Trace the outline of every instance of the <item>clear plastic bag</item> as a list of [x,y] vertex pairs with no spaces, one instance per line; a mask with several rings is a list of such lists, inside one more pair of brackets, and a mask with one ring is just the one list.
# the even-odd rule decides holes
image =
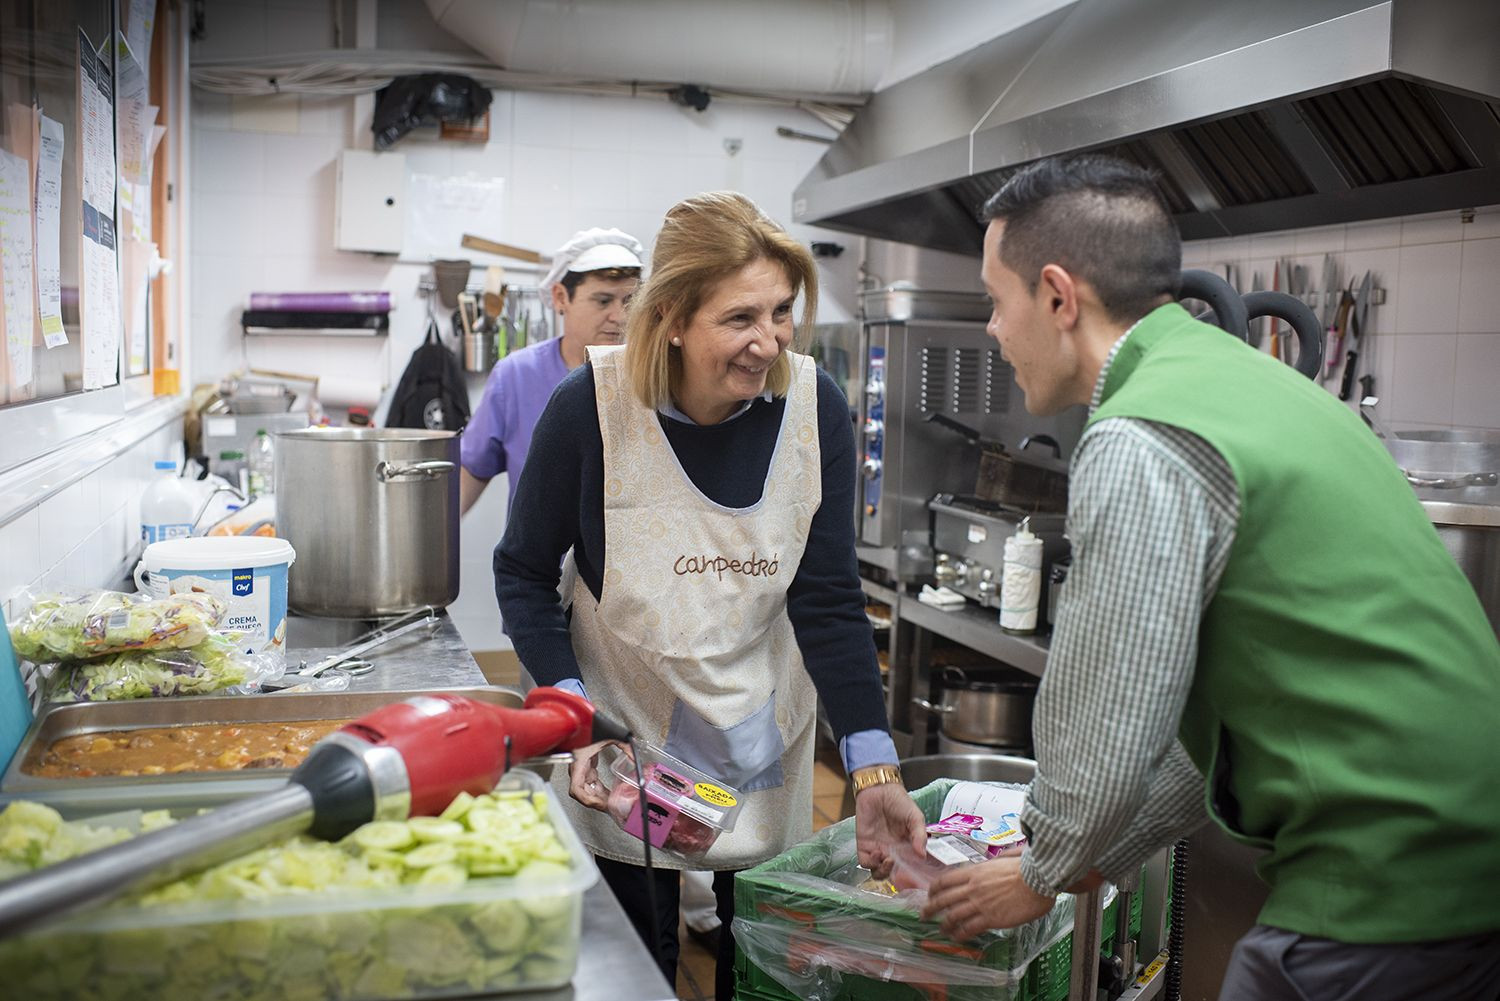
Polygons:
[[118,700],[149,697],[212,694],[228,695],[257,691],[263,682],[279,677],[285,668],[280,659],[269,654],[244,654],[230,634],[213,633],[190,649],[164,649],[119,653],[98,659],[42,665],[44,699],[61,702]]
[[215,634],[228,609],[224,601],[206,593],[183,593],[157,599],[105,590],[31,592],[23,589],[15,601],[22,611],[10,628],[11,642],[18,656],[35,663],[80,660],[140,651],[183,649],[197,646]]

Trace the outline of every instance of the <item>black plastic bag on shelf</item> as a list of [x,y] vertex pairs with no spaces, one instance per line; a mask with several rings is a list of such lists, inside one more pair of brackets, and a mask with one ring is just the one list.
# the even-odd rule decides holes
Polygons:
[[484,115],[493,100],[488,88],[469,77],[457,74],[433,74],[401,75],[377,92],[372,126],[375,150],[387,150],[400,138],[413,129],[447,121],[468,123]]

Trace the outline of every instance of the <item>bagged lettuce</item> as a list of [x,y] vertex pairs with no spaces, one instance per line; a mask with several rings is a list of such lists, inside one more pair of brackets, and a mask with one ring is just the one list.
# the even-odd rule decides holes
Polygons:
[[35,663],[87,659],[127,652],[193,648],[215,633],[227,612],[226,603],[207,593],[182,593],[155,600],[112,591],[91,590],[73,594],[47,593],[31,595],[29,603],[10,627],[11,642],[19,656]]
[[230,634],[211,633],[191,649],[166,649],[116,654],[100,659],[43,665],[43,696],[50,702],[78,702],[208,694],[232,694],[257,690],[262,682],[280,676],[284,666],[270,655],[244,654]]

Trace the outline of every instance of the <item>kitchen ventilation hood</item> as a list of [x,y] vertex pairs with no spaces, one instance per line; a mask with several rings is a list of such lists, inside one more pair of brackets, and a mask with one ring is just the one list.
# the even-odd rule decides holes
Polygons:
[[1047,155],[1093,151],[1113,153],[1160,172],[1163,192],[1186,240],[1500,203],[1500,3],[1490,0],[1259,0],[1255,3],[1191,0],[1081,0],[874,95],[794,194],[793,217],[799,222],[962,253],[980,251],[979,205],[1018,167]]

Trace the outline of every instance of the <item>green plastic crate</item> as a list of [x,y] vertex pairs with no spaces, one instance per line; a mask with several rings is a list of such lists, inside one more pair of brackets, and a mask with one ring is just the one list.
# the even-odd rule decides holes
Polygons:
[[[982,985],[961,982],[928,985],[884,980],[849,972],[839,974],[839,985],[826,987],[843,1001],[1048,1001],[1059,976],[1065,995],[1069,973],[1070,946],[1065,938],[1072,919],[1072,898],[1064,895],[1050,916],[1010,933],[986,933],[977,943],[954,943],[898,901],[873,896],[852,898],[846,889],[804,878],[834,876],[854,862],[852,820],[846,820],[736,878],[736,916],[767,929],[784,929],[787,943],[815,941],[852,950],[870,948],[872,940],[899,953],[919,957],[924,964],[934,957],[990,972],[997,983]],[[747,960],[740,961],[738,981],[747,999],[793,998],[782,984]],[[939,820],[943,799],[957,780],[940,780],[911,794],[930,822]],[[1027,970],[1027,957],[1040,950],[1044,961],[1037,970]]]

